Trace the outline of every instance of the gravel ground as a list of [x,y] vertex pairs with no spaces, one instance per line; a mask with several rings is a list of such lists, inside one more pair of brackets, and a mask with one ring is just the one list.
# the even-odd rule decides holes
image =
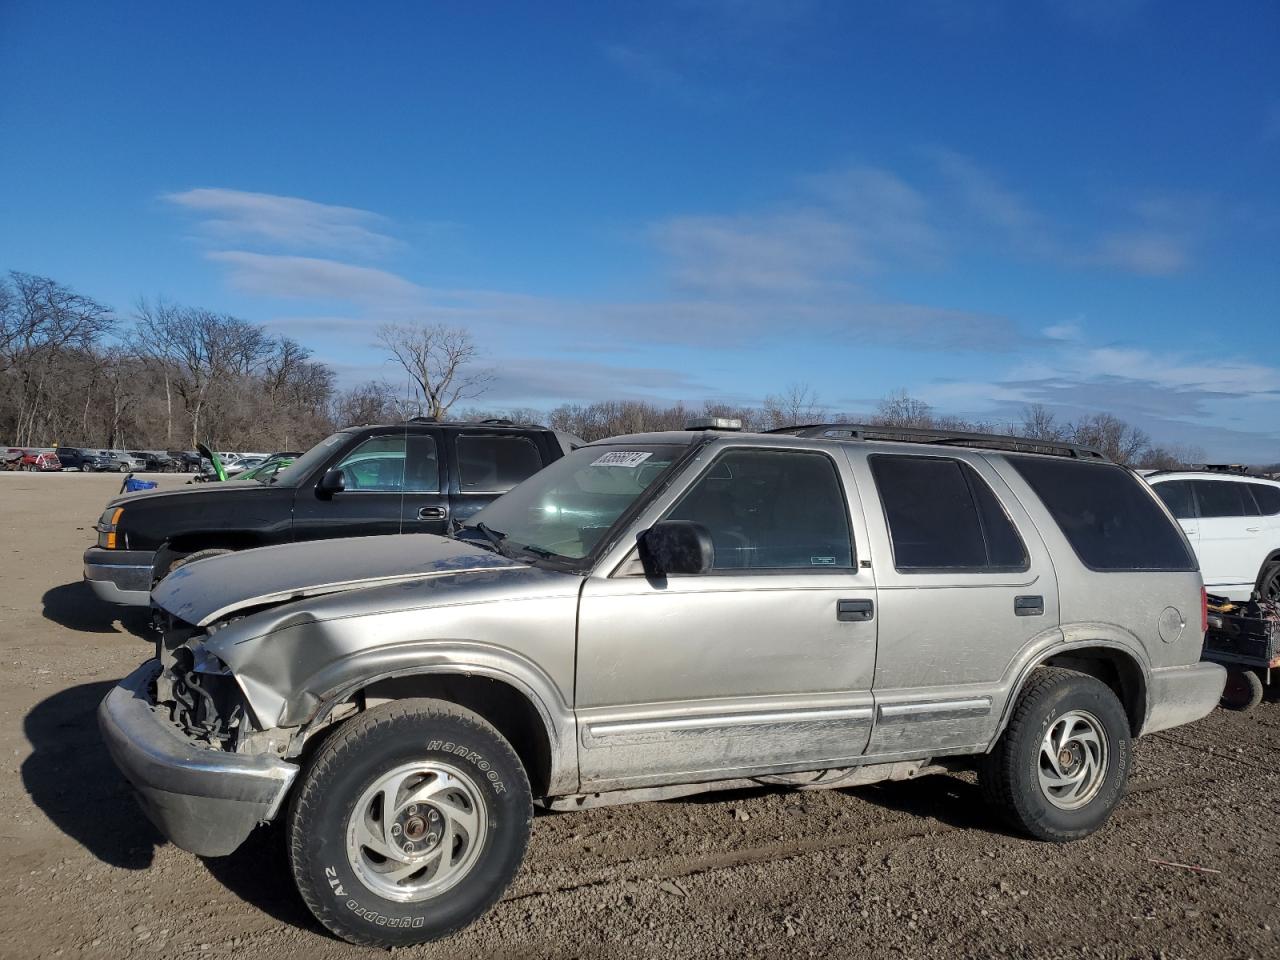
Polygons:
[[[1280,956],[1280,776],[1280,706],[1270,701],[1248,716],[1217,711],[1202,722],[1139,741],[1129,795],[1102,833],[1066,847],[1030,842],[1005,832],[982,806],[971,778],[960,775],[834,792],[754,791],[537,818],[525,866],[502,902],[482,921],[447,942],[394,952],[412,957],[689,957],[770,955],[776,957],[1009,957],[1222,958]],[[101,746],[93,711],[111,684],[150,654],[144,624],[98,603],[80,581],[80,555],[118,476],[0,474],[0,796],[0,957],[122,956],[324,958],[379,954],[336,942],[310,919],[282,863],[279,834],[263,830],[232,857],[204,861],[164,843],[135,806]],[[1209,868],[1207,873],[1160,865],[1154,859]]]

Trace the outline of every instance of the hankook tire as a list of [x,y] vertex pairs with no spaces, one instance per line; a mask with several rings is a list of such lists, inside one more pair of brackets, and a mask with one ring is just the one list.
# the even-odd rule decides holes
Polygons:
[[1123,796],[1131,764],[1130,728],[1127,716],[1114,691],[1093,676],[1058,668],[1037,668],[1019,694],[1008,725],[992,752],[981,759],[980,780],[986,797],[998,807],[1011,825],[1037,839],[1060,842],[1082,839],[1100,828]]
[[480,715],[440,700],[410,699],[379,705],[346,722],[320,748],[294,788],[287,824],[290,864],[301,895],[316,918],[335,935],[355,944],[386,947],[407,946],[443,937],[473,922],[497,901],[522,863],[533,813],[528,780],[520,760],[508,742]]

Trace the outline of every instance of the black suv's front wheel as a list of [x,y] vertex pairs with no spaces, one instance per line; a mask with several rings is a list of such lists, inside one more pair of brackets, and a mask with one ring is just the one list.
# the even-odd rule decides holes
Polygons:
[[993,751],[985,757],[979,771],[984,792],[1013,826],[1038,839],[1062,842],[1084,838],[1101,827],[1124,794],[1131,762],[1129,721],[1117,696],[1108,686],[1090,675],[1057,668],[1038,668],[1021,691],[1007,727]]
[[287,825],[292,870],[303,899],[320,922],[338,936],[355,944],[386,947],[405,946],[443,937],[473,922],[495,903],[522,863],[532,812],[529,782],[522,764],[508,742],[479,715],[441,700],[403,700],[376,707],[349,721],[321,746],[293,797]]

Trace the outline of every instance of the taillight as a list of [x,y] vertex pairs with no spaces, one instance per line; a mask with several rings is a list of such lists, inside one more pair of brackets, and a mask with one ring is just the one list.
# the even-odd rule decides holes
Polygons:
[[1209,624],[1208,617],[1207,590],[1202,586],[1201,597],[1202,595],[1202,606],[1201,633],[1207,633]]

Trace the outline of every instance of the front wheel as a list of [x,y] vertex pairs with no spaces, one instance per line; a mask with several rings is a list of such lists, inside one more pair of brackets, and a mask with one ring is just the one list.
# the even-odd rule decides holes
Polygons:
[[320,748],[293,797],[287,823],[291,868],[303,899],[319,921],[335,935],[355,944],[386,947],[407,946],[443,937],[473,922],[496,902],[520,866],[527,842],[532,812],[530,789],[525,771],[511,746],[490,724],[472,712],[441,700],[411,699],[378,706],[347,722]]
[[1092,676],[1058,668],[1038,668],[1020,693],[1007,727],[993,751],[984,758],[979,771],[984,792],[1012,825],[1038,839],[1062,842],[1084,838],[1100,828],[1123,795],[1132,762],[1128,718],[1114,691]]

